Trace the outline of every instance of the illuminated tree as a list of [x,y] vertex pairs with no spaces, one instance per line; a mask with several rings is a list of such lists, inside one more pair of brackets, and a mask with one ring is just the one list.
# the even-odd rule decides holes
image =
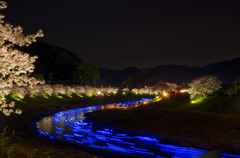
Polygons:
[[[24,53],[15,48],[16,45],[20,47],[25,46],[29,46],[31,43],[36,41],[36,37],[40,37],[44,35],[40,29],[36,34],[34,34],[25,36],[22,32],[24,30],[19,26],[15,27],[3,21],[4,15],[0,15],[0,110],[6,115],[10,115],[11,112],[14,112],[12,108],[14,106],[14,102],[7,104],[5,100],[5,96],[9,94],[7,89],[11,88],[15,85],[19,87],[23,87],[27,86],[32,87],[39,83],[43,83],[32,76],[31,78],[30,75],[34,70],[34,65],[32,64],[36,61],[37,56],[30,57],[29,54]],[[0,1],[0,9],[5,9],[7,6],[6,2]],[[15,113],[21,113],[20,110],[16,110]]]
[[75,92],[78,94],[82,94],[86,92],[85,88],[81,86],[76,86],[75,88]]
[[205,76],[194,79],[190,84],[189,82],[189,93],[192,100],[193,98],[193,100],[208,96],[209,95],[220,89],[221,87],[222,82],[215,76],[212,76],[208,75],[210,76]]
[[61,84],[55,84],[57,85],[53,85],[52,87],[55,94],[57,95],[62,94],[60,95],[65,95],[66,94],[66,90],[64,86]]
[[76,93],[75,88],[68,86],[65,87],[66,91],[66,94],[71,95],[74,93]]
[[50,86],[52,85],[45,84],[43,86],[42,84],[43,95],[49,95],[49,96],[53,95],[54,91],[52,87]]
[[133,91],[132,92],[136,94],[140,93],[139,92],[139,89],[135,88],[131,90]]

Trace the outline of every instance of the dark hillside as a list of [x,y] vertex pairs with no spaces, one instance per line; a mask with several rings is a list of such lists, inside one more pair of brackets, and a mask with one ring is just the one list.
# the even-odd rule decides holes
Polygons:
[[[97,68],[86,63],[74,53],[65,49],[61,47],[52,45],[44,42],[42,41],[37,41],[36,43],[32,43],[29,47],[20,48],[25,52],[28,53],[32,56],[36,55],[39,57],[38,58],[35,63],[35,73],[39,73],[43,74],[46,81],[51,81],[51,83],[63,83],[61,82],[68,83],[90,84],[93,84],[93,81],[97,78],[98,74]],[[78,72],[82,72],[82,68],[89,72],[88,74],[84,73],[81,73],[86,75],[82,76],[77,74]],[[79,79],[74,76],[80,76],[80,79]],[[97,74],[90,74],[92,73],[97,73]],[[88,78],[86,79],[84,81],[84,78]],[[89,75],[86,77],[84,76]]]
[[140,73],[140,69],[139,69],[135,67],[128,67],[122,70],[117,70],[102,68],[99,69],[100,74],[100,78],[97,82],[97,85],[110,86],[108,85],[115,86],[119,87],[124,80],[129,77],[132,76],[136,75],[139,71]]
[[123,87],[131,87],[129,88],[138,87],[142,87],[145,85],[151,86],[155,84],[159,81],[162,81],[176,83],[178,84],[190,82],[193,79],[197,77],[208,75],[213,75],[217,76],[220,80],[227,84],[228,84],[237,79],[240,78],[240,58],[236,58],[232,60],[230,60],[208,65],[209,66],[201,67],[194,67],[196,68],[186,66],[176,65],[163,65],[151,68],[145,69],[141,71],[136,75],[132,76],[125,80],[122,84]]

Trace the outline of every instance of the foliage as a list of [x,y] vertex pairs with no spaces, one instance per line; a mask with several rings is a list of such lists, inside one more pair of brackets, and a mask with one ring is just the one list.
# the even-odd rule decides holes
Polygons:
[[11,136],[9,137],[5,135],[6,133],[7,128],[6,126],[1,134],[0,132],[0,156],[3,158],[11,158],[11,157],[13,154],[13,147],[8,144],[10,143],[12,136],[13,138],[14,132],[15,131],[13,131]]
[[231,95],[235,95],[236,96],[240,94],[240,79],[236,80],[234,80],[231,85],[225,92],[226,94]]
[[[20,87],[24,86],[28,86],[32,87],[38,84],[43,82],[33,77],[30,77],[30,75],[34,70],[34,66],[33,64],[37,58],[37,56],[30,57],[29,54],[22,52],[15,48],[16,45],[20,47],[25,46],[29,46],[31,43],[36,41],[36,37],[40,37],[44,35],[40,29],[36,34],[34,34],[25,36],[23,33],[23,29],[19,26],[15,27],[3,21],[4,15],[0,15],[0,71],[0,109],[4,114],[8,116],[13,111],[12,107],[14,106],[14,102],[7,104],[5,100],[5,96],[9,94],[8,88],[12,88],[15,86]],[[0,9],[5,9],[7,6],[6,2],[0,1]]]
[[190,83],[189,84],[189,92],[191,99],[195,100],[200,98],[205,97],[213,93],[221,88],[221,86],[222,82],[215,76],[204,76],[195,79]]
[[81,85],[85,85],[87,84],[94,85],[97,78],[98,80],[99,76],[99,71],[93,66],[91,66],[87,64],[82,64],[78,66],[74,74],[74,80],[80,82]]

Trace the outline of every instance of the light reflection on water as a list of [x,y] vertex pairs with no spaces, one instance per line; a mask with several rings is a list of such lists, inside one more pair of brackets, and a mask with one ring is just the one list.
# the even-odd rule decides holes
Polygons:
[[[116,130],[107,128],[103,129],[94,129],[91,124],[93,123],[85,122],[84,114],[90,112],[107,108],[109,109],[114,108],[126,108],[129,106],[137,106],[140,104],[146,103],[153,100],[148,98],[142,98],[141,100],[128,102],[124,103],[117,103],[105,105],[87,107],[79,109],[71,110],[66,111],[57,113],[52,116],[45,117],[41,121],[37,122],[37,126],[40,134],[47,136],[51,139],[58,140],[62,140],[84,145],[88,147],[119,152],[126,154],[132,155],[138,157],[144,157],[169,158],[167,157],[176,158],[184,158],[203,157],[209,153],[205,150],[195,149],[191,148],[174,146],[172,145],[162,144],[155,138],[144,136],[139,136],[130,135],[126,133],[118,133]],[[222,154],[222,158],[240,158],[240,156],[226,154]]]

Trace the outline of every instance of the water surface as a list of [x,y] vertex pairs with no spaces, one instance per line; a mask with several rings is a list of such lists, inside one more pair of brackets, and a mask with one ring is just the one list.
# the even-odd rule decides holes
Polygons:
[[[112,151],[123,154],[127,156],[139,157],[160,158],[187,158],[202,157],[206,157],[210,152],[200,149],[196,149],[189,147],[183,147],[166,144],[163,144],[153,136],[149,137],[144,135],[134,135],[126,133],[120,133],[116,130],[107,128],[101,129],[97,129],[93,127],[91,122],[86,122],[84,114],[94,111],[104,109],[120,108],[124,109],[129,107],[133,107],[150,102],[153,99],[147,98],[143,98],[140,100],[122,103],[116,103],[105,105],[93,106],[77,109],[60,112],[50,116],[44,118],[37,123],[39,133],[48,137],[55,140],[61,140],[77,144],[79,144],[79,146],[83,146],[108,152]],[[240,156],[227,154],[222,153],[220,157],[227,158],[240,158]]]

